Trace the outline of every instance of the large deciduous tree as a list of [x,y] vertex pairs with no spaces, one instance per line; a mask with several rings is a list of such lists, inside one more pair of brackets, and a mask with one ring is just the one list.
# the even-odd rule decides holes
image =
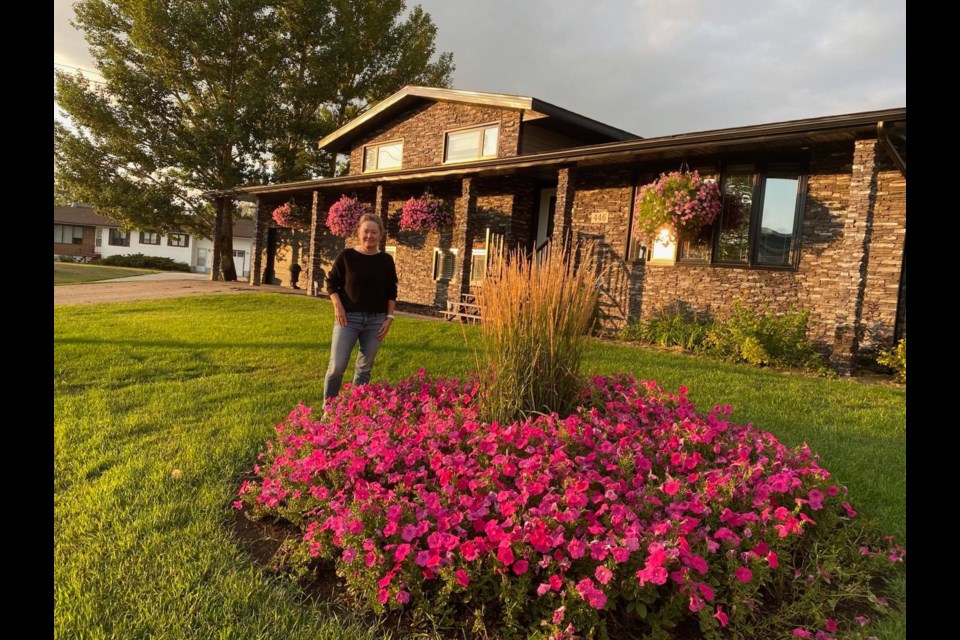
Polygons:
[[216,278],[236,279],[232,259],[216,259],[232,255],[232,205],[220,199],[222,224],[216,225],[216,209],[203,194],[257,183],[286,181],[334,174],[335,159],[317,149],[315,142],[372,104],[407,84],[449,86],[453,65],[449,52],[434,58],[436,27],[418,5],[407,13],[404,0],[83,0],[76,4],[76,26],[84,34],[103,82],[91,82],[78,74],[56,73],[56,99],[65,119],[54,123],[56,190],[130,226],[159,231],[190,230],[214,239]]

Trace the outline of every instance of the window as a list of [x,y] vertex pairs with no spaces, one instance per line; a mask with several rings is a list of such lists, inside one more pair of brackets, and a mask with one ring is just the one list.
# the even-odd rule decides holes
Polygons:
[[796,261],[805,179],[796,165],[761,164],[757,165],[729,165],[724,169],[721,180],[723,205],[719,219],[694,236],[681,235],[679,242],[679,261],[689,263],[718,264],[731,266],[792,268]]
[[182,233],[172,233],[168,235],[168,246],[179,247],[189,247],[189,235]]
[[146,232],[140,231],[140,244],[149,245],[160,245],[160,237],[159,233],[151,232]]
[[207,267],[208,249],[203,248],[199,248],[197,254],[197,266],[203,268]]
[[114,246],[123,246],[128,247],[130,244],[130,232],[114,228],[109,229],[109,235],[108,244]]
[[445,163],[470,161],[485,158],[493,158],[497,156],[499,125],[489,126],[457,131],[447,133],[445,139],[445,150],[444,159]]
[[381,171],[385,170],[398,169],[402,167],[403,141],[396,141],[382,144],[372,145],[364,147],[363,167],[363,172]]
[[66,244],[82,244],[83,231],[82,227],[54,224],[54,242]]
[[486,276],[487,264],[487,249],[473,249],[471,258],[470,285],[481,285]]
[[434,250],[433,275],[433,280],[437,281],[444,280],[451,280],[454,275],[457,249],[445,250],[436,247]]

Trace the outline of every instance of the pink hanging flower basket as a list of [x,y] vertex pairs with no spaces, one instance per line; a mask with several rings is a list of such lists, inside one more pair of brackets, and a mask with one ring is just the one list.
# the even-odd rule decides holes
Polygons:
[[428,191],[418,198],[412,197],[405,202],[402,208],[399,224],[401,230],[418,232],[438,229],[452,223],[452,216],[450,211],[444,206],[443,202],[436,198]]
[[372,209],[369,205],[359,202],[358,198],[352,198],[344,195],[330,207],[326,221],[326,225],[332,234],[342,237],[350,237],[355,233],[361,216],[366,213],[372,213]]
[[675,240],[678,232],[696,233],[702,228],[713,223],[721,211],[722,199],[720,188],[715,181],[702,179],[697,171],[679,171],[661,174],[659,179],[640,188],[636,202],[635,230],[639,238],[650,241],[657,237],[663,229],[669,229]]
[[300,206],[292,202],[288,202],[274,209],[272,213],[272,220],[279,226],[300,230],[305,230],[310,228],[311,222],[311,214],[309,209]]

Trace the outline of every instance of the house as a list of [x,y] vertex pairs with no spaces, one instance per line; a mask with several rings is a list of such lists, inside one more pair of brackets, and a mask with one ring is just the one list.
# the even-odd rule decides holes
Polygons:
[[[194,272],[209,273],[213,250],[211,240],[187,232],[162,234],[137,230],[123,230],[120,222],[99,214],[91,207],[79,205],[54,208],[54,260],[64,256],[70,256],[86,261],[95,257],[103,258],[115,255],[143,254],[148,256],[165,257],[188,264]],[[253,220],[239,219],[234,222],[234,260],[238,276],[249,277],[252,239],[255,224]]]
[[[810,310],[810,335],[841,369],[852,368],[859,349],[890,346],[905,326],[906,108],[900,108],[656,137],[644,139],[534,98],[408,86],[318,142],[323,149],[350,156],[348,176],[243,188],[235,195],[259,199],[250,284],[257,285],[269,270],[271,210],[290,199],[314,209],[306,278],[315,290],[344,241],[328,233],[323,223],[329,206],[343,194],[356,195],[383,217],[387,225],[385,249],[394,254],[400,277],[400,302],[429,309],[454,310],[481,282],[493,246],[520,247],[531,255],[549,241],[594,246],[604,320],[610,330],[675,304],[722,317],[735,301],[779,311],[795,308]],[[706,232],[648,248],[631,236],[638,188],[683,165],[717,180],[727,199],[735,196],[743,206],[740,216],[723,215]],[[424,233],[400,232],[398,222],[402,202],[427,190],[453,207],[453,227]]]

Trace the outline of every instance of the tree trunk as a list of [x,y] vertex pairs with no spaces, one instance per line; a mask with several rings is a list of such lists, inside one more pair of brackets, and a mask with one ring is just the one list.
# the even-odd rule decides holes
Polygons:
[[216,198],[216,219],[214,243],[214,264],[219,266],[219,276],[214,279],[226,281],[237,281],[237,275],[233,258],[233,202],[225,198]]

